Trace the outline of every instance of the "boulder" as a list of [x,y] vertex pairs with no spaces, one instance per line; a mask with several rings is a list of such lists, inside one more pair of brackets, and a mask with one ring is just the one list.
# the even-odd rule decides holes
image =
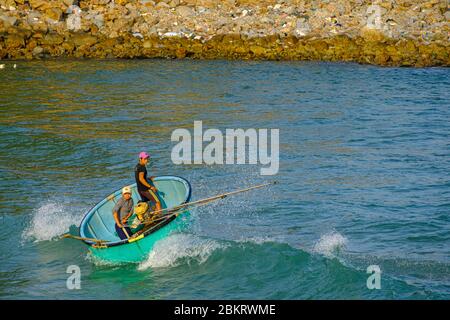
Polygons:
[[45,45],[59,45],[63,43],[64,41],[64,37],[58,34],[50,33],[48,33],[42,38],[41,43]]
[[43,54],[44,49],[42,47],[38,46],[36,46],[32,51],[33,56],[37,56],[41,54],[42,52]]
[[0,2],[0,6],[2,6],[9,9],[10,8],[14,9],[15,11],[16,3],[14,0],[1,0]]
[[3,21],[4,28],[7,28],[13,26],[17,23],[17,19],[16,17],[2,14],[0,14],[0,21]]
[[166,9],[170,8],[169,4],[168,4],[164,2],[158,2],[160,3],[156,4],[155,8],[159,10],[162,9]]
[[68,7],[69,7],[74,4],[75,0],[62,0],[63,3]]
[[63,13],[62,9],[57,7],[53,7],[46,10],[45,9],[44,15],[51,19],[56,21],[60,21]]
[[446,11],[444,15],[445,19],[448,21],[450,21],[450,10],[448,11]]
[[11,49],[15,49],[20,48],[25,46],[25,39],[19,34],[12,34],[7,37],[6,36],[5,43],[7,48]]
[[81,16],[78,14],[70,14],[66,20],[66,25],[68,30],[71,31],[77,31],[81,29]]
[[79,47],[84,46],[89,47],[97,43],[98,39],[95,37],[91,35],[82,33],[83,34],[75,34],[71,35],[70,39],[76,47]]
[[195,12],[191,7],[185,6],[180,6],[176,8],[176,10],[177,14],[185,18],[192,17],[195,13]]
[[182,59],[186,57],[186,49],[184,48],[178,48],[176,51],[176,56],[178,59]]
[[363,27],[360,32],[360,35],[365,41],[370,42],[381,42],[385,40],[385,35],[379,30],[374,29],[366,27]]
[[250,51],[254,53],[257,56],[263,56],[265,54],[266,50],[266,49],[260,46],[250,46]]
[[152,42],[149,40],[145,40],[143,43],[143,48],[148,49],[152,47]]
[[48,1],[42,0],[28,0],[28,1],[30,5],[33,10],[39,9],[42,10],[47,9],[51,7],[51,5]]
[[168,3],[171,8],[174,8],[178,6],[179,4],[180,6],[180,0],[173,0]]

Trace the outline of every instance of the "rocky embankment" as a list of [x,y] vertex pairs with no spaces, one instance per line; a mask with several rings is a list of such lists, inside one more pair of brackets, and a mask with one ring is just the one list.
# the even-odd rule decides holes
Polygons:
[[450,66],[449,26],[450,14],[448,0],[316,0],[128,0],[0,0],[0,59],[37,59],[53,57],[102,58],[125,58],[148,57],[211,59],[325,60],[330,61],[348,61],[393,66]]

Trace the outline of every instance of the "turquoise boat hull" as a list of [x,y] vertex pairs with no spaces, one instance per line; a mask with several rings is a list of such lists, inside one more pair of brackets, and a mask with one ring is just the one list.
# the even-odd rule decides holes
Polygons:
[[[121,196],[121,189],[119,189],[94,206],[85,216],[80,225],[80,236],[84,238],[90,238],[107,241],[100,245],[93,241],[84,241],[89,247],[90,252],[95,258],[105,262],[118,263],[137,263],[142,261],[147,257],[157,242],[165,238],[175,231],[180,231],[186,228],[189,218],[189,212],[186,210],[177,215],[164,220],[134,239],[130,239],[120,240],[116,233],[114,219],[112,214],[112,210],[116,202]],[[153,180],[154,184],[158,191],[157,194],[161,202],[162,208],[171,208],[190,201],[191,195],[191,187],[188,181],[180,177],[172,176],[160,176]],[[136,184],[130,185],[132,192],[132,197],[135,204],[141,199],[137,191]],[[133,221],[134,215],[128,220]]]

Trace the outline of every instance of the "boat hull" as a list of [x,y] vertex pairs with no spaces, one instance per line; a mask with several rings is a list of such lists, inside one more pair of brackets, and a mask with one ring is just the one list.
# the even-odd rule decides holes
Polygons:
[[115,263],[139,263],[145,259],[153,249],[155,244],[159,241],[167,237],[172,233],[184,230],[189,219],[189,212],[186,212],[165,226],[149,235],[135,241],[105,248],[96,248],[91,246],[89,249],[92,256],[101,261]]

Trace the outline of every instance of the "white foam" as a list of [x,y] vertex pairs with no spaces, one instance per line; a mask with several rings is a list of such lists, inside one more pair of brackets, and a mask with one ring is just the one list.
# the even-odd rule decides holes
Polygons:
[[93,255],[88,251],[88,252],[85,257],[85,260],[93,264],[98,267],[109,267],[107,268],[114,267],[118,267],[130,264],[126,262],[113,262],[105,260],[103,260]]
[[345,249],[348,241],[344,236],[337,232],[333,231],[322,236],[314,246],[313,250],[314,252],[322,254],[326,256],[333,256],[337,252],[341,250]]
[[267,236],[253,236],[255,237],[243,238],[236,241],[239,243],[253,243],[259,245],[266,243],[273,242],[283,243],[281,242],[276,240],[275,238]]
[[156,243],[153,249],[150,253],[147,259],[138,266],[138,270],[142,271],[151,268],[174,267],[187,262],[188,264],[193,261],[201,264],[205,262],[215,250],[227,247],[214,240],[202,238],[191,234],[180,234],[174,234]]
[[80,221],[80,217],[72,213],[67,205],[66,205],[50,201],[41,205],[36,209],[34,210],[30,224],[23,232],[22,237],[25,240],[44,241],[53,239],[67,232],[70,226],[76,224]]

